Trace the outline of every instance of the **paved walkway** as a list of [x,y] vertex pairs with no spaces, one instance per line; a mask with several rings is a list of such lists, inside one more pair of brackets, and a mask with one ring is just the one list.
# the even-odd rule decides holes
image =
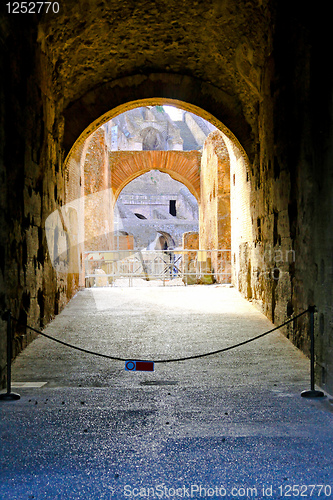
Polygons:
[[[123,363],[89,355],[60,345],[40,336],[15,360],[13,368],[13,388],[22,395],[16,402],[0,402],[1,499],[115,499],[134,498],[333,498],[333,407],[328,397],[321,401],[300,398],[301,391],[309,388],[309,361],[277,331],[259,340],[231,351],[201,359],[167,364],[155,364],[155,372],[125,372]],[[191,287],[87,289],[79,293],[64,310],[46,329],[46,333],[84,348],[125,358],[162,359],[191,355],[219,349],[257,335],[272,327],[270,322],[232,288],[221,286]]]

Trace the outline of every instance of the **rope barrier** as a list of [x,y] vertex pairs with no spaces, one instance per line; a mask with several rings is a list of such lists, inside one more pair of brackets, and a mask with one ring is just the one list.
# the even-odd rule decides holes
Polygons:
[[[310,307],[308,309],[302,312],[290,319],[266,332],[262,333],[257,336],[238,343],[228,347],[206,353],[194,355],[186,357],[177,358],[162,360],[150,361],[156,363],[168,363],[184,361],[188,360],[201,358],[217,354],[231,350],[247,344],[259,339],[287,325],[310,311]],[[11,316],[11,319],[19,324],[22,324],[27,328],[47,338],[65,346],[85,353],[109,359],[117,361],[127,362],[128,358],[123,358],[99,353],[76,346],[55,338],[43,332],[28,325],[25,325],[17,319]],[[145,362],[148,360],[136,360]],[[135,357],[130,359],[136,359]]]

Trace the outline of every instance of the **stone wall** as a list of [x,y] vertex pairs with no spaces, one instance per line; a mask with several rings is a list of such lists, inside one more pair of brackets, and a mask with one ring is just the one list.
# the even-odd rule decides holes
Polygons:
[[251,274],[252,252],[255,247],[253,243],[253,226],[251,216],[251,184],[248,164],[236,146],[226,137],[223,137],[227,147],[230,161],[230,171],[231,225],[231,262],[232,282],[247,299],[253,299],[251,283]]
[[[226,250],[231,248],[231,222],[230,199],[230,161],[227,148],[221,133],[219,132],[212,132],[205,141],[202,155],[200,176],[201,190],[200,199],[201,199],[199,211],[200,217],[199,227],[200,243],[200,249],[219,250]],[[214,271],[223,272],[226,270],[220,268],[218,263],[220,254],[214,253],[209,264],[211,268],[206,271]]]
[[[62,158],[58,140],[54,133],[56,121],[54,99],[49,81],[48,62],[36,46],[37,32],[36,19],[32,17],[28,20],[21,16],[4,16],[1,20],[1,47],[0,72],[7,77],[1,79],[1,125],[0,169],[1,181],[1,244],[0,248],[1,258],[0,286],[1,313],[9,309],[20,324],[14,323],[13,334],[13,353],[14,357],[35,335],[29,330],[25,331],[24,324],[28,323],[34,327],[41,327],[52,319],[59,311],[66,301],[67,275],[57,275],[49,258],[44,227],[45,221],[49,214],[64,203],[64,176],[62,170]],[[5,371],[5,325],[1,322],[0,384],[4,385]]]
[[[65,172],[65,199],[67,202],[61,209],[62,215],[68,224],[67,233],[67,243],[70,249],[70,261],[68,267],[68,277],[67,281],[68,285],[67,294],[67,298],[70,298],[77,289],[84,286],[85,281],[84,266],[84,242],[85,238],[84,231],[84,188],[85,184],[84,167],[84,163],[89,140],[86,143],[76,148],[66,165]],[[68,215],[72,213],[72,219],[75,218],[75,221],[70,221]]]
[[[244,230],[245,242],[239,246],[240,257],[237,279],[239,289],[245,296],[255,302],[274,323],[278,324],[315,304],[318,310],[316,317],[316,381],[330,393],[333,389],[333,370],[332,286],[333,270],[331,257],[333,242],[330,227],[332,219],[331,191],[332,181],[332,170],[329,166],[332,160],[332,77],[322,80],[324,63],[322,49],[325,30],[316,31],[315,19],[308,8],[302,9],[302,15],[294,5],[286,16],[278,11],[274,41],[261,78],[261,101],[258,110],[258,145],[257,154],[247,169],[243,169],[243,179],[240,186],[245,207],[250,207],[251,224]],[[298,347],[309,355],[309,325],[308,316],[304,316],[283,329],[283,333]],[[244,220],[249,219],[245,209],[240,209]],[[250,191],[246,192],[245,174]],[[236,171],[236,187],[239,178]],[[233,172],[230,182],[233,188]],[[249,195],[250,203],[245,202]]]
[[[333,148],[332,141],[332,98],[333,80],[331,72],[326,72],[326,58],[324,48],[329,42],[329,28],[324,19],[319,19],[309,5],[300,12],[294,5],[286,19],[281,13],[277,16],[276,33],[274,49],[276,78],[274,88],[274,111],[275,139],[278,145],[274,162],[271,161],[269,175],[279,179],[280,191],[276,193],[283,199],[287,183],[283,182],[288,176],[285,170],[289,169],[289,198],[287,208],[288,217],[278,219],[278,231],[283,238],[284,226],[288,224],[292,248],[295,252],[295,263],[290,266],[290,296],[288,305],[289,311],[299,311],[312,304],[316,305],[318,312],[316,319],[316,369],[317,381],[326,389],[333,393],[333,364],[332,295],[333,273],[332,250],[332,228],[333,209],[331,201]],[[290,339],[306,353],[309,349],[309,342],[306,318],[295,329],[288,332]]]
[[[6,289],[6,282],[5,267],[8,263],[7,246],[6,242],[8,231],[6,214],[7,198],[7,176],[5,158],[5,143],[8,130],[6,130],[6,121],[7,115],[5,111],[6,105],[6,80],[2,77],[0,80],[0,180],[0,260],[0,309],[3,314],[7,308]],[[4,387],[5,383],[6,351],[6,322],[0,318],[0,387]],[[8,70],[7,43],[4,33],[0,40],[0,73],[5,75]]]

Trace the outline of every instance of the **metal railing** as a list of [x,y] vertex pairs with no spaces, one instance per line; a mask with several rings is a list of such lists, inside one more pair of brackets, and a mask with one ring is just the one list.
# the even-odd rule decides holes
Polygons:
[[192,284],[231,283],[231,251],[227,249],[210,250],[177,249],[169,250],[128,250],[94,251],[85,252],[85,281],[86,287],[101,286],[114,286],[119,279],[129,278],[129,286],[133,285],[133,279],[137,278],[147,281],[159,280],[164,284],[176,280],[185,285]]

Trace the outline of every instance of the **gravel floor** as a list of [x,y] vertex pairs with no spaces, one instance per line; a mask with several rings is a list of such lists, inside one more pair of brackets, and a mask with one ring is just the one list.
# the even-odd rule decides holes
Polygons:
[[[333,406],[329,397],[318,400],[300,398],[301,391],[309,388],[309,361],[279,331],[234,350],[204,358],[172,363],[156,363],[154,372],[127,372],[124,363],[76,351],[39,336],[13,363],[13,389],[21,395],[20,401],[0,402],[1,499],[20,499],[195,498],[285,498],[294,497],[333,498]],[[154,287],[126,287],[119,283],[117,287],[89,289],[79,292],[65,309],[45,330],[47,334],[88,350],[126,359],[164,360],[210,352],[246,340],[272,328],[272,324],[232,288],[224,286]]]

